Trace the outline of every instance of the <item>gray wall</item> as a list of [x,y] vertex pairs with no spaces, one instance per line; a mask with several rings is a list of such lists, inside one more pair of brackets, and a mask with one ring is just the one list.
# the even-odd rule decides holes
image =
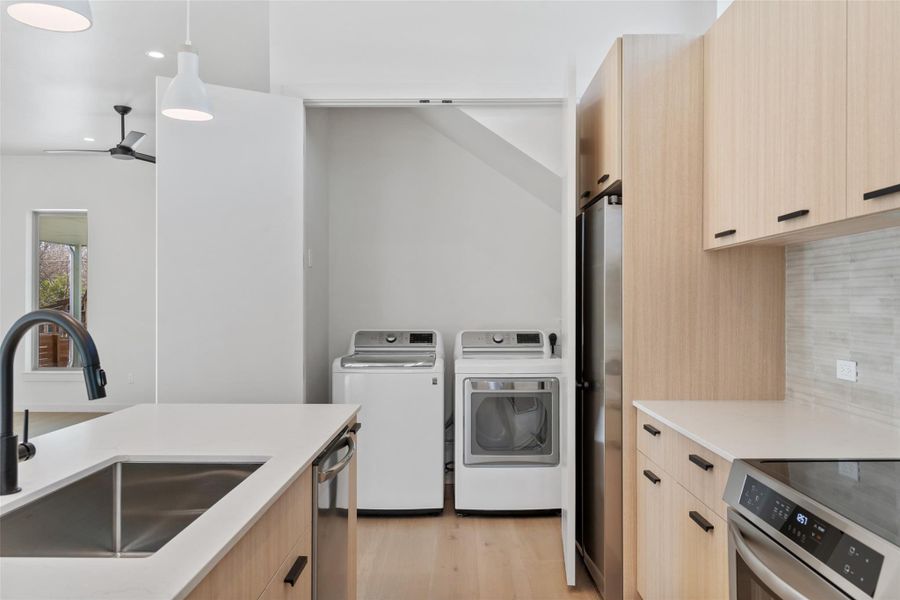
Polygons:
[[[900,228],[893,228],[868,233],[807,243],[786,248],[786,400],[830,406],[858,414],[868,415],[900,423]],[[835,375],[837,359],[855,360],[858,364],[858,381],[854,383],[838,380]]]

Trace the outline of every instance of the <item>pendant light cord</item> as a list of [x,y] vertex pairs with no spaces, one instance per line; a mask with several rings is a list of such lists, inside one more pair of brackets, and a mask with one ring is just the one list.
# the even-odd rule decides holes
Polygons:
[[185,45],[191,46],[190,35],[190,0],[186,0],[186,38]]

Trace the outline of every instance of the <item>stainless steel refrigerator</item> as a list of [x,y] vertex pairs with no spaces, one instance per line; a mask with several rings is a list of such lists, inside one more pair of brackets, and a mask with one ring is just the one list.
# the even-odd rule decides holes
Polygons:
[[587,569],[605,600],[620,600],[623,594],[622,475],[622,216],[621,196],[607,195],[596,199],[577,216],[578,264],[577,292],[578,296],[578,408],[577,440],[579,461],[578,470],[576,534],[577,543]]

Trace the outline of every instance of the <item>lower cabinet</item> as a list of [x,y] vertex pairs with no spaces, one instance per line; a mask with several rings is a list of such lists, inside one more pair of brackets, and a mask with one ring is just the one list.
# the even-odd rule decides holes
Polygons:
[[677,483],[673,487],[673,504],[676,509],[676,543],[669,556],[678,556],[680,564],[680,593],[667,597],[700,600],[728,600],[728,554],[726,522],[713,511]]
[[639,451],[637,458],[637,590],[643,600],[728,600],[728,557],[726,521],[690,492],[666,470]]
[[644,600],[652,600],[673,598],[671,591],[678,575],[678,566],[670,549],[675,545],[675,528],[671,526],[676,517],[673,487],[677,488],[678,484],[658,465],[641,453],[638,453],[637,494],[637,578],[636,583],[637,591]]
[[[261,598],[288,598],[307,599],[311,597],[311,557],[313,469],[310,467],[290,486],[193,590],[188,596],[188,600],[244,600]],[[307,562],[294,586],[284,582],[284,575],[299,557],[307,557]]]

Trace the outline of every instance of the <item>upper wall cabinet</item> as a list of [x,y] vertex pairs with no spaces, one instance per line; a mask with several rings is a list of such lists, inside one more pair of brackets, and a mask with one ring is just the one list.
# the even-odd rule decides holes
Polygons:
[[848,7],[848,189],[847,208],[849,216],[857,216],[900,208],[900,2],[852,1]]
[[611,49],[583,95],[579,108],[579,173],[580,191],[583,199],[590,199],[621,179],[622,168],[621,135],[622,107],[622,39],[618,38]]
[[797,1],[763,2],[736,0],[704,37],[704,248],[713,248],[782,234],[842,219],[846,216],[847,88],[847,4],[843,2],[819,2]]

